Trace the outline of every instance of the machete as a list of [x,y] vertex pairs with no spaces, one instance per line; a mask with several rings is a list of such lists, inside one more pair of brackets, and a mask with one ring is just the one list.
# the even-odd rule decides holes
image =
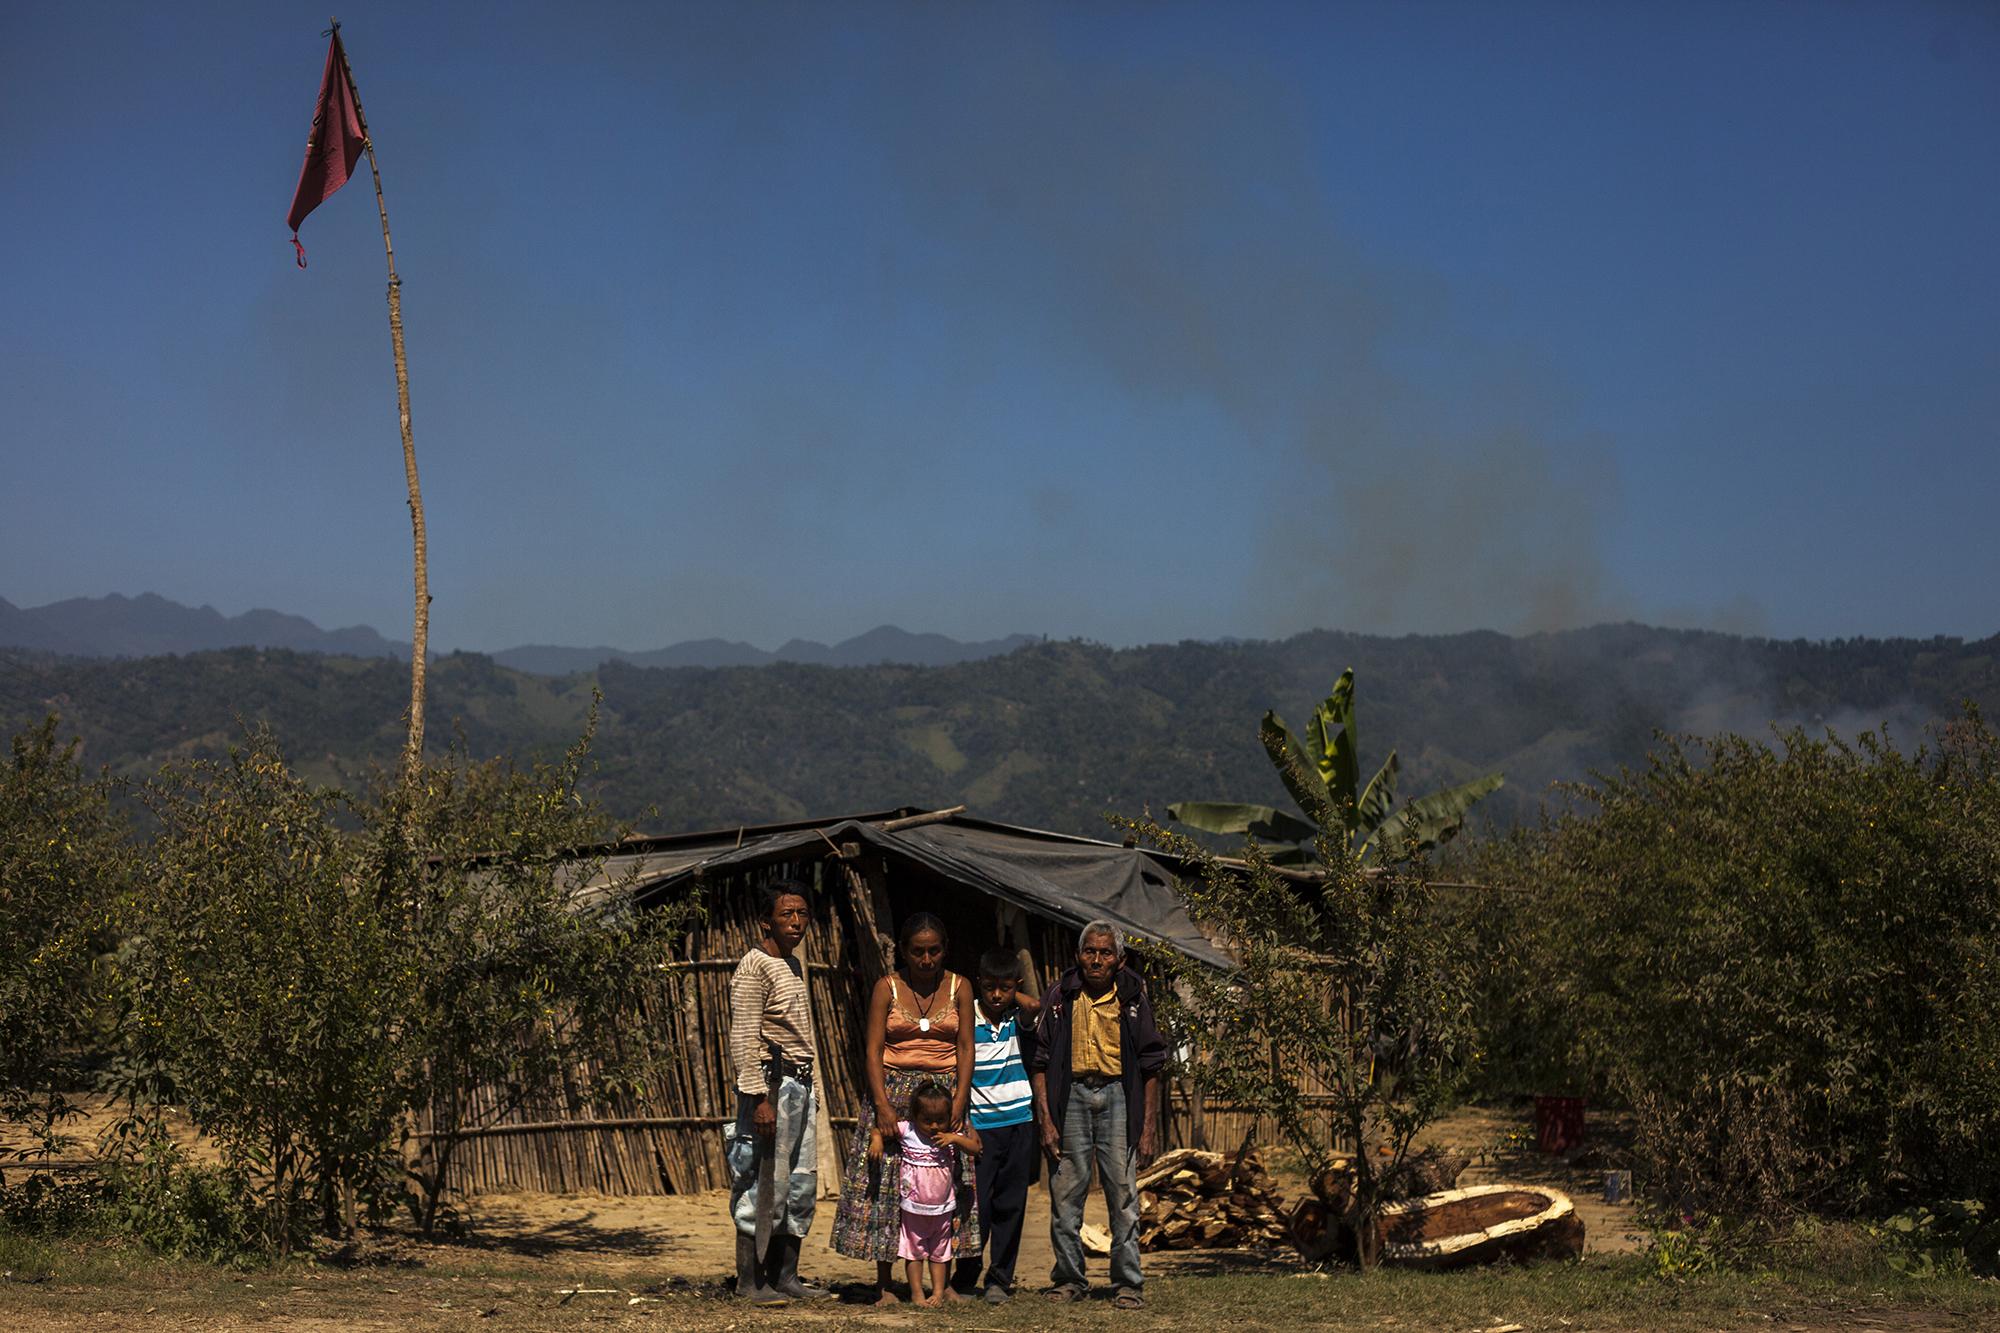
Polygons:
[[764,1259],[772,1236],[787,1209],[789,1198],[789,1168],[784,1196],[780,1197],[776,1179],[778,1160],[789,1163],[802,1127],[792,1122],[799,1118],[785,1114],[781,1093],[782,1084],[788,1066],[783,1053],[773,1047],[767,1096],[775,1118],[774,1132],[768,1143],[759,1142],[760,1160],[755,1235],[756,1252],[760,1262]]

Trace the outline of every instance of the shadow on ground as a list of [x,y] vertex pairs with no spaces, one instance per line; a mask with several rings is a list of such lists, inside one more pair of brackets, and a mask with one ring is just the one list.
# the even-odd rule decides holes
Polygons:
[[531,1258],[544,1258],[560,1254],[610,1251],[631,1259],[663,1255],[670,1250],[672,1238],[653,1226],[621,1225],[600,1221],[600,1213],[594,1209],[572,1216],[543,1219],[534,1230],[473,1228],[447,1242],[464,1248],[513,1254]]

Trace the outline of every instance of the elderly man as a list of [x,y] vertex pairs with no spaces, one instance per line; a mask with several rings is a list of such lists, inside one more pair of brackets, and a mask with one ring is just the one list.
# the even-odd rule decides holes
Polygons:
[[1055,1167],[1050,1178],[1054,1262],[1049,1299],[1068,1302],[1088,1294],[1080,1229],[1093,1160],[1103,1183],[1112,1234],[1111,1273],[1116,1308],[1135,1309],[1144,1305],[1138,1242],[1137,1171],[1156,1153],[1157,1082],[1168,1052],[1137,974],[1124,967],[1124,938],[1110,922],[1092,921],[1080,931],[1077,962],[1044,997],[1031,1062],[1031,1080],[1041,1145]]
[[795,954],[812,920],[807,888],[799,883],[779,882],[762,888],[759,909],[760,940],[738,963],[731,982],[730,1055],[737,1094],[737,1113],[727,1153],[731,1176],[731,1211],[737,1234],[737,1293],[756,1304],[773,1305],[832,1294],[800,1282],[797,1269],[801,1246],[811,1224],[818,1192],[813,1079],[814,1035],[804,969]]

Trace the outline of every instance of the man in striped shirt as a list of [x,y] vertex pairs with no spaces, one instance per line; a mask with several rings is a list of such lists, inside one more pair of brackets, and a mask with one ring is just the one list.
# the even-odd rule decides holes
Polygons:
[[[1020,952],[995,947],[979,959],[974,1037],[974,1067],[968,1116],[984,1147],[976,1165],[977,1201],[986,1255],[985,1300],[996,1305],[1011,1298],[1028,1192],[1036,1168],[1036,1136],[1031,1085],[1026,1070],[1026,1043],[1031,1043],[1038,1001],[1021,993],[1023,972]],[[955,1285],[964,1291],[977,1290],[981,1258],[973,1256],[961,1261]]]
[[797,1267],[802,1241],[809,1231],[818,1194],[814,1102],[814,1037],[808,988],[796,952],[811,922],[811,909],[805,885],[782,880],[761,889],[759,920],[762,938],[739,962],[732,977],[729,1048],[738,1105],[727,1154],[731,1177],[731,1214],[737,1230],[738,1295],[762,1305],[832,1294],[799,1281]]

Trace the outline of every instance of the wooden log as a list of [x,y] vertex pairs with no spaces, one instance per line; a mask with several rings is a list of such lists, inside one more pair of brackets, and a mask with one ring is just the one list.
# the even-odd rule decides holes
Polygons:
[[1427,1268],[1447,1268],[1506,1259],[1525,1261],[1536,1258],[1578,1258],[1584,1250],[1584,1226],[1565,1193],[1545,1186],[1518,1184],[1492,1184],[1442,1192],[1385,1208],[1378,1224],[1382,1263]]
[[[667,1128],[718,1127],[729,1120],[726,1116],[637,1116],[620,1118],[558,1120],[523,1122],[505,1122],[462,1131],[462,1137],[471,1138],[526,1134],[563,1134],[582,1131],[603,1131],[643,1128]],[[438,1137],[425,1130],[414,1137],[427,1138]]]
[[962,804],[948,808],[921,814],[883,821],[876,826],[884,831],[891,832],[947,821],[965,812],[967,807]]
[[846,882],[859,936],[855,952],[870,991],[879,980],[890,973],[894,966],[894,942],[884,929],[876,898],[875,888],[861,868],[844,859],[841,864],[841,873]]
[[1191,1161],[1206,1164],[1220,1163],[1220,1155],[1193,1148],[1180,1148],[1161,1154],[1149,1168],[1138,1176],[1135,1182],[1137,1188],[1144,1189],[1150,1188],[1159,1182],[1173,1177]]
[[1301,1200],[1295,1207],[1287,1225],[1288,1238],[1303,1260],[1314,1263],[1322,1261],[1334,1254],[1345,1241],[1338,1217],[1320,1199],[1309,1197]]
[[1310,1181],[1311,1192],[1334,1214],[1344,1213],[1352,1199],[1355,1185],[1355,1174],[1349,1158],[1345,1164],[1339,1161],[1315,1174]]

